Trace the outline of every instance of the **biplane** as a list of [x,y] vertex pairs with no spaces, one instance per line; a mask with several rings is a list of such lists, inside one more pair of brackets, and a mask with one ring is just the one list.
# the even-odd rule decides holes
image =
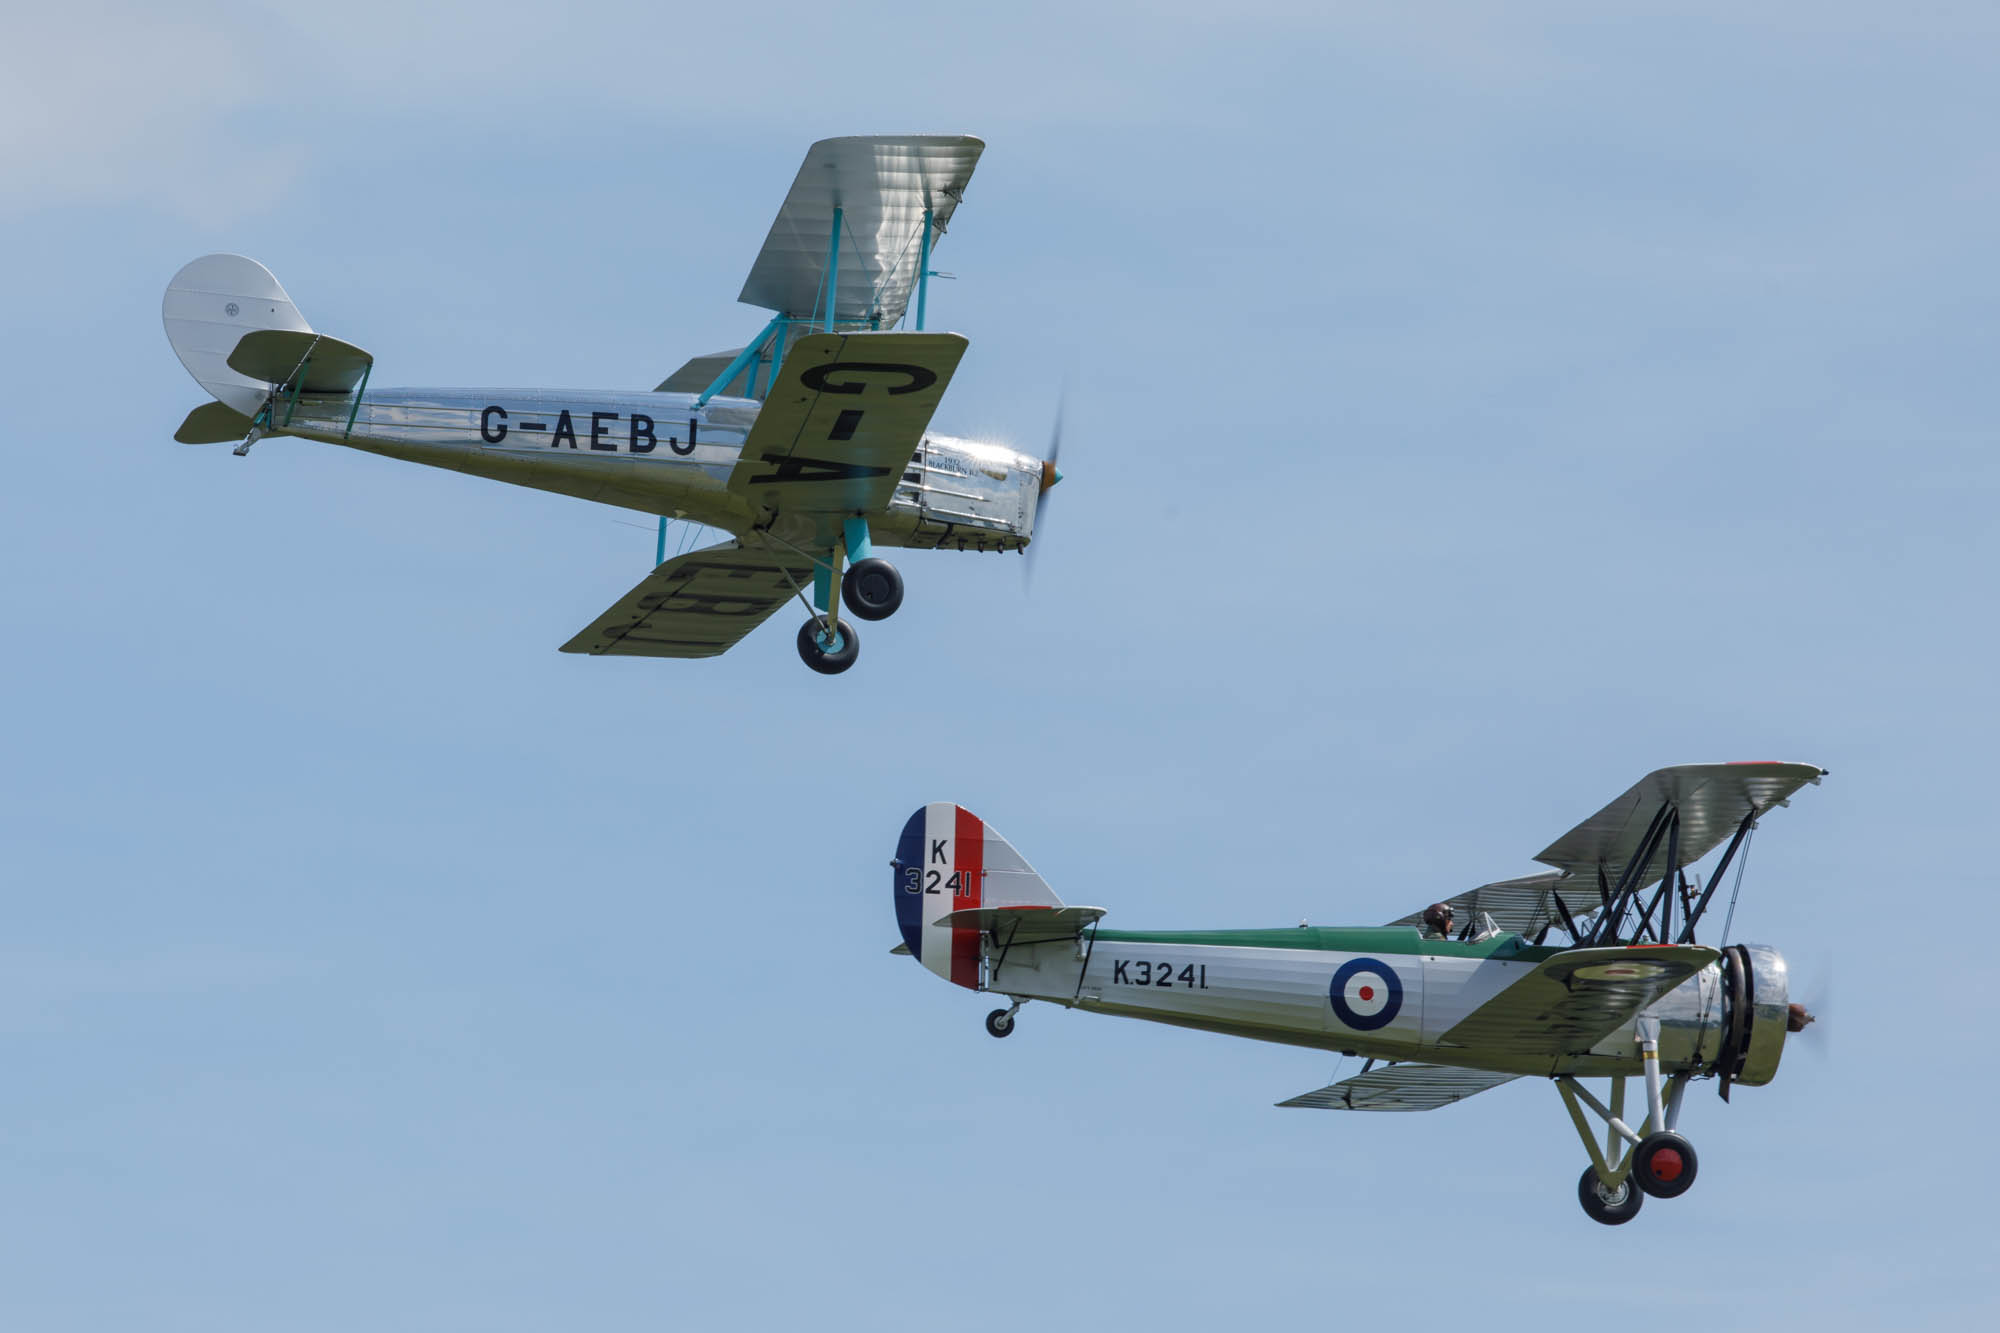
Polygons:
[[[986,1017],[987,1032],[1005,1038],[1028,1000],[1366,1058],[1359,1074],[1278,1103],[1282,1107],[1361,1111],[1431,1111],[1520,1078],[1551,1079],[1590,1160],[1577,1185],[1583,1211],[1609,1226],[1634,1218],[1645,1197],[1677,1198],[1695,1182],[1698,1156],[1678,1125],[1689,1083],[1713,1077],[1725,1102],[1733,1086],[1770,1083],[1789,1037],[1814,1020],[1790,995],[1785,960],[1767,945],[1699,943],[1696,937],[1732,864],[1740,887],[1746,842],[1761,816],[1825,773],[1813,764],[1748,763],[1670,767],[1650,774],[1537,856],[1552,871],[1489,883],[1378,927],[1174,931],[1102,930],[1103,908],[1065,905],[1007,840],[966,809],[944,802],[920,808],[903,827],[892,864],[900,943],[894,948],[957,985],[1010,999]],[[1641,1078],[1645,1106],[1636,1121],[1625,1112],[1626,1079]],[[1726,843],[1704,886],[1687,869]],[[1608,1101],[1585,1087],[1584,1078],[1608,1078]],[[1586,1112],[1605,1128],[1602,1148]]]
[[[190,412],[174,438],[187,443],[238,442],[238,456],[266,436],[298,436],[660,516],[654,569],[561,650],[595,655],[691,658],[721,655],[795,596],[807,607],[797,646],[808,667],[830,675],[852,666],[860,643],[851,618],[882,620],[902,605],[902,575],[879,551],[892,548],[1026,551],[1045,494],[1058,480],[1059,427],[1048,457],[930,431],[930,422],[968,344],[963,336],[924,329],[933,251],[955,213],[984,145],[969,136],[835,137],[812,144],[738,298],[773,315],[746,347],[694,358],[649,392],[460,388],[370,389],[373,358],[359,346],[314,331],[267,268],[245,256],[214,254],[188,263],[168,285],[162,315],[174,352],[214,400]],[[667,558],[667,524],[676,520],[722,530],[734,539]]]

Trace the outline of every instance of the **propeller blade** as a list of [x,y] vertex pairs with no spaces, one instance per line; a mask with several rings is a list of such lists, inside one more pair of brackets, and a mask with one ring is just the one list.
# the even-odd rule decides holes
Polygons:
[[1047,453],[1043,461],[1040,488],[1036,502],[1035,515],[1031,538],[1026,554],[1024,581],[1031,586],[1038,559],[1037,554],[1042,545],[1050,491],[1061,481],[1063,475],[1058,465],[1062,441],[1067,392],[1066,386],[1059,397],[1057,410]]

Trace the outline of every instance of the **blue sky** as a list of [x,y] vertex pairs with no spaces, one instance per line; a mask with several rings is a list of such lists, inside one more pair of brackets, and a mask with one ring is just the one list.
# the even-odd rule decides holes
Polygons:
[[[1503,1329],[1612,1309],[1627,1326],[1954,1327],[1992,1317],[1996,1244],[1970,1131],[1996,1087],[1977,1036],[1995,995],[1989,958],[1993,615],[1996,26],[1989,6],[1588,5],[862,8],[783,3],[684,15],[655,7],[83,5],[10,18],[11,77],[0,93],[0,239],[13,259],[0,324],[17,479],[1,492],[6,928],[0,935],[0,1325],[48,1330],[832,1327],[1204,1326],[1400,1318],[1458,1287]],[[1031,596],[1015,558],[911,554],[908,602],[837,681],[802,670],[783,614],[720,661],[595,661],[554,651],[645,571],[653,536],[621,512],[295,441],[241,459],[169,438],[201,396],[164,343],[157,303],[180,263],[218,249],[261,258],[320,329],[370,348],[382,383],[638,387],[759,327],[733,296],[808,141],[831,133],[972,131],[990,145],[940,257],[933,321],[973,340],[938,424],[1039,448],[1068,377],[1066,467]],[[1701,1184],[1614,1231],[1576,1209],[1581,1155],[1553,1091],[1524,1081],[1431,1115],[1347,1117],[1271,1108],[1335,1075],[1331,1056],[1031,1007],[1005,1044],[979,1030],[987,1004],[896,958],[886,859],[910,809],[956,798],[1005,831],[1063,895],[1130,927],[1374,923],[1503,875],[1653,766],[1744,757],[1814,760],[1833,772],[1759,832],[1734,935],[1780,946],[1830,1014],[1769,1087],[1689,1102]]]

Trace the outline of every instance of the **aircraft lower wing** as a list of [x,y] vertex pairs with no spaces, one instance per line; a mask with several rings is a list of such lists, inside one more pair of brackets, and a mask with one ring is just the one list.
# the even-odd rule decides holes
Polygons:
[[1383,1111],[1417,1111],[1437,1109],[1510,1081],[1519,1075],[1423,1064],[1393,1064],[1275,1104],[1281,1107]]
[[727,487],[761,511],[761,527],[780,515],[804,515],[818,519],[809,544],[833,542],[840,518],[878,512],[887,506],[968,344],[962,336],[946,333],[818,333],[800,339],[788,352],[729,479]]
[[599,618],[561,647],[562,652],[676,658],[700,658],[720,655],[752,631],[813,578],[813,567],[807,558],[728,542],[694,551],[661,564]]
[[1582,1052],[1638,1014],[1643,1008],[1720,957],[1719,951],[1703,945],[1653,945],[1572,948],[1547,958],[1538,967],[1441,1034],[1440,1047],[1477,1047],[1483,1052],[1520,1056],[1554,1056]]

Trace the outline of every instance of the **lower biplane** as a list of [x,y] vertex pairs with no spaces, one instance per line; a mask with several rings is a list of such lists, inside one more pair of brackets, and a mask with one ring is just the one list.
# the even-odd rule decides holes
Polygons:
[[[169,284],[162,314],[179,359],[215,400],[191,412],[175,435],[186,444],[239,441],[238,456],[264,436],[297,436],[661,516],[655,568],[602,616],[563,645],[564,652],[679,658],[719,656],[795,596],[807,607],[797,646],[807,665],[827,675],[847,670],[859,652],[851,616],[879,621],[902,605],[902,575],[878,552],[890,548],[1026,551],[1045,492],[1059,480],[1054,443],[1046,460],[1003,445],[933,433],[928,426],[968,343],[958,334],[923,331],[933,249],[955,211],[984,145],[968,135],[831,138],[812,145],[738,299],[774,315],[748,346],[693,359],[650,392],[529,389],[369,389],[374,359],[360,347],[314,331],[267,268],[241,255],[210,255],[187,264]],[[735,540],[667,558],[670,519],[719,528]],[[898,332],[913,297],[913,327]]]
[[[958,985],[1010,999],[985,1019],[992,1036],[1008,1036],[1027,1000],[1366,1057],[1360,1074],[1277,1104],[1329,1110],[1416,1111],[1436,1109],[1524,1076],[1551,1079],[1590,1159],[1577,1187],[1583,1210],[1596,1221],[1617,1226],[1635,1217],[1645,1197],[1681,1196],[1696,1180],[1697,1153],[1677,1127],[1689,1082],[1714,1077],[1725,1102],[1733,1085],[1763,1085],[1774,1079],[1788,1036],[1814,1020],[1790,995],[1785,960],[1766,945],[1697,943],[1696,931],[1733,862],[1761,816],[1825,772],[1800,763],[1675,766],[1654,772],[1537,856],[1554,871],[1487,884],[1381,927],[1122,932],[1099,928],[1104,908],[1066,905],[1006,840],[972,813],[949,803],[930,804],[909,817],[892,861],[901,952]],[[1643,1079],[1644,1109],[1636,1124],[1625,1115],[1626,1078]],[[1701,888],[1686,869],[1726,841],[1725,852]],[[1608,1103],[1583,1086],[1583,1078],[1609,1079]],[[1601,1148],[1586,1111],[1607,1129]]]

